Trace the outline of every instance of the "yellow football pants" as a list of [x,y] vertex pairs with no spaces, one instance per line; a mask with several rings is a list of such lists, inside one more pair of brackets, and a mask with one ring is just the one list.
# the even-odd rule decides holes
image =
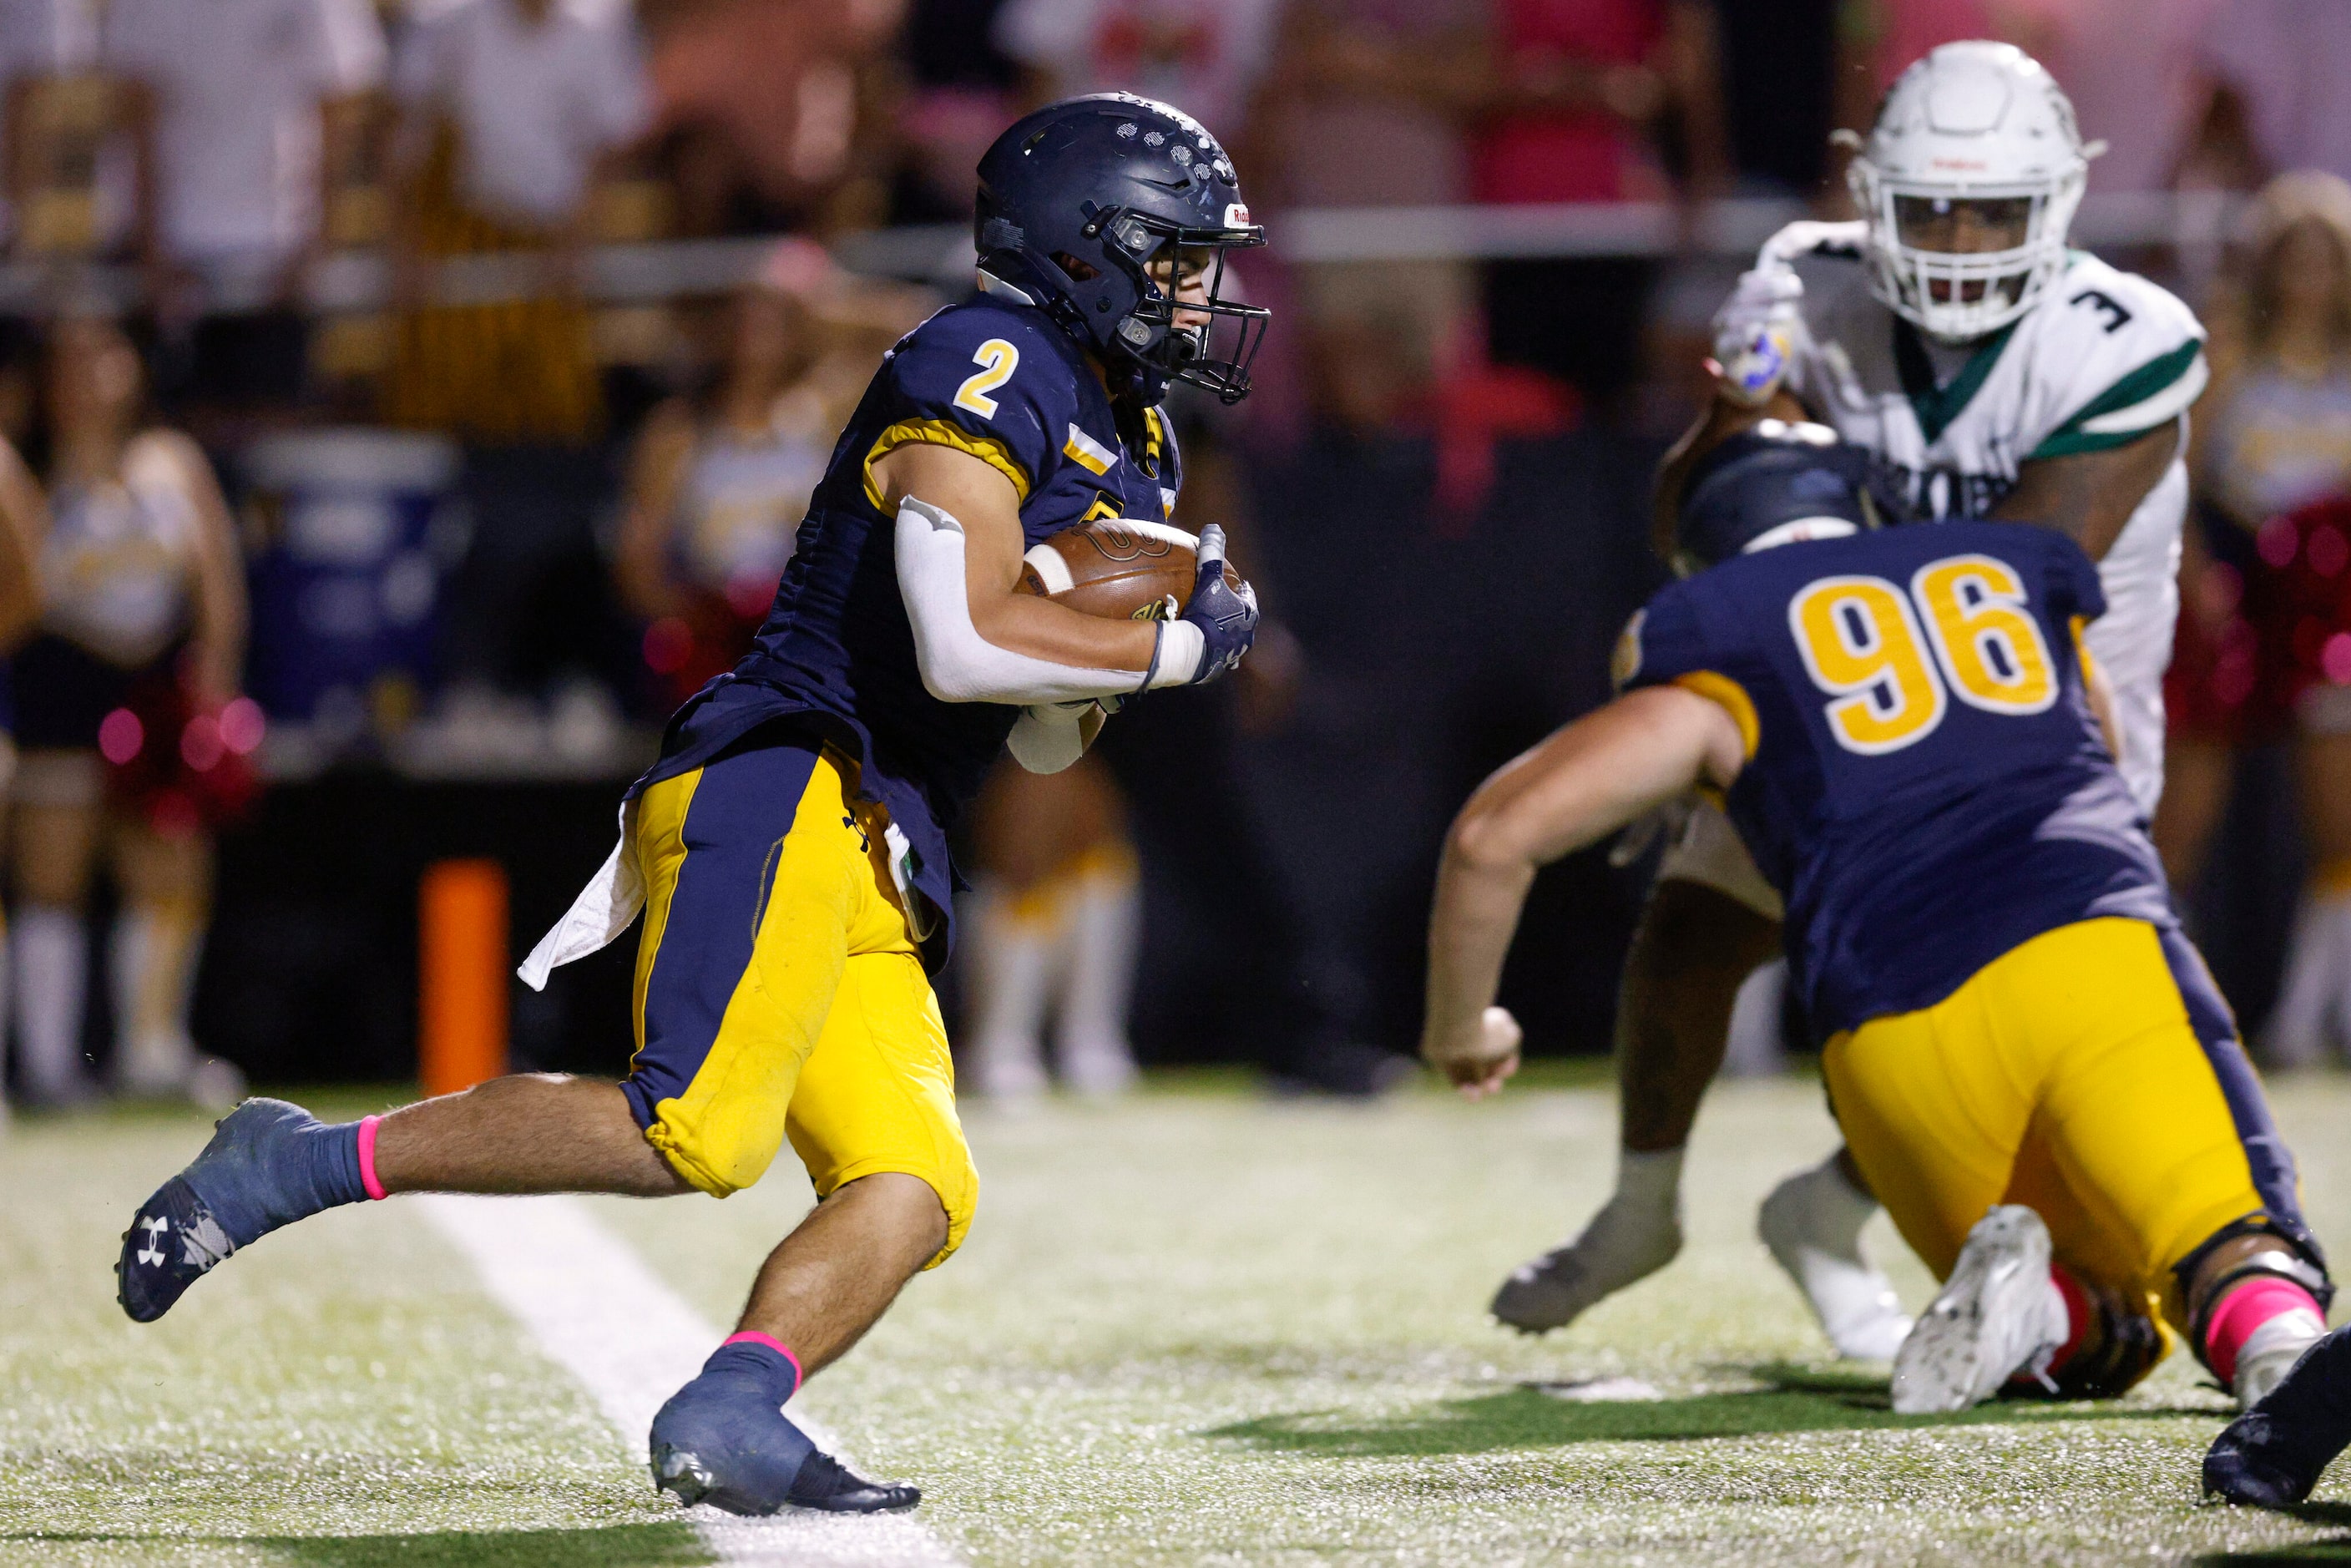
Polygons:
[[[2135,920],[2096,919],[2051,930],[1987,965],[1945,1000],[1918,1011],[1875,1019],[1830,1040],[1823,1059],[1834,1109],[1856,1161],[1904,1238],[1939,1279],[1949,1276],[1970,1227],[1995,1203],[2025,1204],[2047,1222],[2057,1259],[2086,1279],[2145,1303],[2148,1315],[2185,1331],[2185,1305],[2174,1267],[2230,1222],[2294,1204],[2290,1163],[2281,1194],[2273,1164],[2282,1154],[2232,1032],[2217,1043],[2209,984],[2186,945]],[[2252,1151],[2255,1133],[2269,1134],[2258,1177]]]
[[881,807],[855,799],[855,763],[813,747],[782,744],[742,751],[648,788],[637,801],[635,834],[648,894],[635,974],[637,1046],[623,1089],[648,1139],[685,1181],[720,1197],[758,1182],[788,1136],[820,1197],[858,1177],[887,1171],[914,1175],[934,1187],[949,1218],[948,1239],[932,1267],[961,1245],[975,1206],[977,1182],[954,1104],[952,1061],[942,1018],[887,869]]

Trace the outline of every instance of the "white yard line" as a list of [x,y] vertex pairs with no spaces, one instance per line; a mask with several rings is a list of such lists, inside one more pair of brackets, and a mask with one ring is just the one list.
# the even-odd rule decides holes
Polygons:
[[[574,1376],[643,1464],[645,1435],[659,1406],[695,1373],[721,1336],[579,1202],[563,1197],[490,1197],[426,1195],[409,1199],[473,1264],[488,1293],[526,1328],[543,1352]],[[739,1519],[705,1507],[686,1512],[716,1560],[783,1568],[951,1568],[960,1561],[945,1542],[912,1515],[833,1516],[799,1512],[757,1520]],[[844,1460],[839,1444],[794,1402],[793,1419],[821,1447]]]

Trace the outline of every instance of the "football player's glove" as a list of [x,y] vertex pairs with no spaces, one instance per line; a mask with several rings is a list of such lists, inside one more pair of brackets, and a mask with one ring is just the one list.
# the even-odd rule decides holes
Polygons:
[[1176,621],[1163,623],[1151,667],[1138,691],[1176,685],[1202,685],[1236,669],[1252,644],[1259,612],[1254,589],[1225,575],[1226,537],[1221,528],[1212,524],[1203,528],[1196,554],[1196,580],[1188,603]]
[[1766,265],[1742,274],[1733,292],[1715,315],[1712,324],[1714,352],[1721,392],[1741,405],[1759,408],[1769,402],[1782,385],[1802,340],[1803,326],[1800,308],[1804,288],[1797,275],[1787,267]]

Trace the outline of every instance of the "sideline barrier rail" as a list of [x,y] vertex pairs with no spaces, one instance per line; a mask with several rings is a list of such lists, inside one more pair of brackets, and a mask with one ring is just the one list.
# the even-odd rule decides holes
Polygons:
[[[1747,257],[1780,225],[1810,214],[1801,202],[1734,198],[1692,211],[1661,203],[1535,205],[1300,209],[1269,214],[1267,227],[1283,260],[1301,263],[1525,259],[1694,255]],[[754,277],[773,239],[755,237],[606,246],[584,257],[580,291],[592,301],[618,305],[726,292]],[[2090,195],[2074,221],[2074,238],[2086,246],[2211,248],[2229,234],[2243,198],[2227,193]],[[846,235],[832,247],[841,264],[858,274],[960,287],[974,260],[967,227],[935,224]],[[0,311],[37,314],[67,298],[98,298],[123,308],[141,297],[140,274],[129,267],[24,260],[0,266]],[[486,304],[544,292],[546,258],[519,253],[450,258],[436,267],[430,294],[441,305]],[[343,252],[328,257],[312,272],[305,305],[315,313],[336,314],[380,310],[389,298],[389,266],[380,253]],[[210,308],[235,308],[241,289],[225,276],[203,279]]]

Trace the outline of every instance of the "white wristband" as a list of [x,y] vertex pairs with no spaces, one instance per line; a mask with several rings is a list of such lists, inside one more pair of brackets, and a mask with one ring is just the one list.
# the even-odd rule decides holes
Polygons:
[[1205,653],[1205,636],[1196,625],[1179,620],[1161,624],[1156,658],[1147,690],[1188,684],[1196,678]]

